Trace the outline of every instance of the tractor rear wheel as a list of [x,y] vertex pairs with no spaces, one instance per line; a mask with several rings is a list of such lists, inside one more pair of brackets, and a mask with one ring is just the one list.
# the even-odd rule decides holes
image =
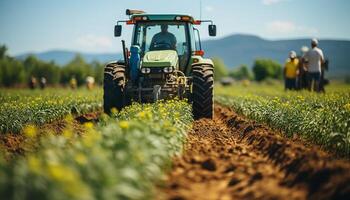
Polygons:
[[194,118],[195,119],[205,118],[209,118],[212,119],[213,117],[214,105],[213,96],[214,76],[214,70],[212,66],[208,65],[204,65],[200,66],[194,66],[192,70],[193,83],[192,90],[192,107]]
[[106,114],[110,114],[112,109],[114,108],[118,110],[119,111],[125,106],[124,102],[124,98],[125,94],[124,95],[125,81],[125,66],[117,64],[118,63],[110,63],[105,66],[104,71],[104,81],[103,85],[104,93],[103,98],[104,102],[103,107],[104,107],[104,111]]

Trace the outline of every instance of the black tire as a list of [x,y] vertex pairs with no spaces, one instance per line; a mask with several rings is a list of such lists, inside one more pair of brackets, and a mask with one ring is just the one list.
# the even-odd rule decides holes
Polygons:
[[213,94],[214,78],[214,70],[212,66],[208,65],[204,65],[200,66],[194,66],[192,70],[193,83],[192,88],[192,109],[193,115],[195,120],[203,118],[207,118],[211,119],[213,118],[214,106]]
[[116,63],[110,63],[105,66],[104,71],[104,82],[103,86],[104,92],[103,98],[104,102],[103,107],[104,107],[104,111],[107,115],[111,113],[111,109],[116,108],[119,112],[124,106],[124,95],[125,97],[124,91],[126,78],[125,77],[125,66],[121,65],[119,65]]

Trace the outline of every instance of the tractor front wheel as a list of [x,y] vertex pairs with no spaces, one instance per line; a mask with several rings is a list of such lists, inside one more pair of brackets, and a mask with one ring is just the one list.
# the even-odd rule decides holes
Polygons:
[[103,107],[104,107],[104,111],[106,114],[110,114],[112,109],[114,108],[118,110],[119,112],[124,106],[124,99],[125,93],[124,95],[125,81],[125,66],[117,64],[118,63],[110,63],[105,66],[104,71],[104,81],[103,85],[104,93],[103,98],[104,102]]
[[214,70],[212,66],[208,65],[203,65],[201,66],[194,66],[192,70],[193,83],[192,90],[192,101],[193,99],[192,107],[194,119],[207,118],[213,119],[214,105],[213,97],[214,75]]

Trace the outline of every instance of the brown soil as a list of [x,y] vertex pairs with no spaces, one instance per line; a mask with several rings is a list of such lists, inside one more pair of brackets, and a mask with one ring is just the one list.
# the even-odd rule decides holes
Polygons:
[[[27,139],[22,133],[16,134],[10,133],[5,134],[0,134],[0,153],[3,152],[7,154],[6,157],[11,158],[18,155],[24,155],[26,152],[35,150],[37,146],[37,139],[33,140]],[[100,110],[99,112],[95,112],[86,114],[76,117],[70,125],[71,125],[73,129],[76,134],[80,135],[84,133],[84,128],[83,124],[87,122],[96,122],[101,114]],[[39,131],[38,136],[40,137],[44,136],[48,134],[60,135],[65,128],[66,128],[68,124],[65,120],[58,120],[51,123],[45,124],[38,127]]]
[[263,125],[255,123],[239,116],[231,110],[217,105],[215,111],[216,116],[214,120],[203,119],[195,122],[193,129],[189,134],[183,155],[174,159],[173,169],[168,176],[164,186],[160,189],[164,195],[158,198],[175,200],[188,199],[263,199],[348,199],[350,195],[350,161],[338,159],[313,145],[306,145],[296,139],[289,139]]

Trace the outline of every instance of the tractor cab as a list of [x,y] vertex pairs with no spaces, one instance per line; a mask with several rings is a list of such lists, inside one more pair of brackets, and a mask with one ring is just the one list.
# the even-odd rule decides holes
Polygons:
[[104,109],[108,113],[110,109],[114,107],[119,110],[125,106],[129,105],[132,101],[142,102],[154,102],[160,99],[186,98],[193,103],[194,114],[195,118],[208,117],[212,117],[213,111],[213,78],[214,66],[212,60],[203,58],[204,52],[201,48],[201,44],[198,29],[194,28],[204,22],[211,23],[208,28],[210,36],[216,36],[216,27],[211,20],[195,20],[191,15],[173,14],[148,14],[142,11],[128,9],[126,12],[130,19],[126,20],[118,21],[114,31],[115,37],[120,37],[122,33],[122,23],[133,26],[133,31],[130,48],[125,48],[125,41],[122,40],[124,60],[110,63],[105,67],[104,80]]
[[[210,37],[211,36],[216,36],[216,27],[211,20],[195,20],[191,15],[167,14],[147,14],[142,11],[132,10],[127,10],[127,15],[131,16],[129,21],[118,21],[121,22],[126,22],[127,25],[134,25],[133,35],[131,45],[139,47],[142,60],[147,67],[152,66],[159,67],[164,63],[163,67],[172,67],[177,68],[185,73],[189,73],[189,65],[194,61],[190,60],[192,56],[203,56],[204,52],[201,48],[201,44],[199,32],[195,27],[197,25],[201,25],[202,22],[208,22],[212,23],[208,27]],[[115,28],[115,36],[117,37],[121,36],[122,25],[117,25]],[[168,66],[165,64],[174,63],[173,59],[177,53],[177,66]],[[168,62],[170,58],[172,62]]]
[[192,47],[190,43],[191,39],[189,37],[190,35],[187,26],[186,22],[158,21],[151,21],[149,22],[139,22],[135,27],[133,45],[140,46],[141,54],[142,59],[143,57],[143,64],[151,67],[153,63],[157,67],[174,67],[174,70],[184,69],[188,62],[191,56],[191,49],[196,47]]

